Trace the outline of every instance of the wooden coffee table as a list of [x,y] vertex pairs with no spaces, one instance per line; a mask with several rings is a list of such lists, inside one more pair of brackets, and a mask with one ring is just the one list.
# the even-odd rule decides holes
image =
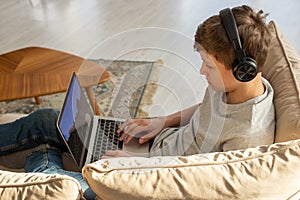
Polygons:
[[37,103],[40,103],[39,96],[47,95],[66,91],[73,71],[77,74],[83,87],[86,87],[90,99],[95,106],[95,110],[96,114],[100,114],[100,110],[97,105],[93,91],[92,86],[102,83],[108,80],[110,76],[108,71],[107,71],[96,63],[86,60],[84,58],[63,52],[46,48],[36,47],[28,47],[0,55],[0,101],[4,101],[11,100],[34,97]]

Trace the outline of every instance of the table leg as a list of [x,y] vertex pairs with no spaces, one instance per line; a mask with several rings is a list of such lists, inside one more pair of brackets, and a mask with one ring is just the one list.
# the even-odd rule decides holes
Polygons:
[[96,99],[92,86],[90,86],[86,88],[86,91],[89,98],[91,102],[91,104],[93,107],[94,111],[96,115],[102,115],[102,112],[101,112],[99,107],[96,101]]
[[37,105],[41,104],[41,99],[37,96],[35,97],[34,98]]

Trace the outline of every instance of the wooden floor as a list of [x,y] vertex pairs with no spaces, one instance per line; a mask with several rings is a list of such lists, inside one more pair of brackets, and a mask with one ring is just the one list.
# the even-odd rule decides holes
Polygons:
[[269,14],[268,21],[273,19],[294,45],[297,51],[300,52],[300,2],[296,0],[250,0],[246,1],[230,0],[223,1],[217,0],[151,0],[50,0],[0,0],[0,54],[29,46],[38,46],[56,49],[86,58],[97,58],[139,60],[155,60],[162,59],[164,63],[162,67],[159,79],[160,87],[154,98],[154,105],[148,108],[151,115],[161,115],[170,113],[193,104],[201,100],[206,84],[204,78],[200,76],[198,71],[201,64],[199,56],[193,49],[193,37],[197,26],[210,15],[217,14],[220,9],[243,4],[247,4],[258,9],[262,9]]

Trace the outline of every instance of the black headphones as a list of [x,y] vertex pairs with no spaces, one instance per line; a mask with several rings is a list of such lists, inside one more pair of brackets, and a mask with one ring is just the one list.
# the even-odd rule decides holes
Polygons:
[[242,47],[237,28],[235,20],[232,12],[230,8],[225,8],[227,9],[224,9],[219,12],[221,20],[228,36],[233,45],[234,50],[235,54],[235,59],[232,65],[232,69],[234,77],[238,80],[242,82],[246,82],[250,81],[256,77],[257,73],[257,65],[255,60],[251,58],[246,56],[244,49]]

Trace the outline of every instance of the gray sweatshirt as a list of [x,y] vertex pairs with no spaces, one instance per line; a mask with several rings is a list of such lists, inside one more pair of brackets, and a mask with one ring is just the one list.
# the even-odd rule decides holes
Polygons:
[[189,123],[185,126],[177,128],[168,128],[164,130],[156,137],[150,150],[150,156],[188,155],[202,153],[243,149],[260,145],[268,145],[274,143],[275,121],[275,114],[273,102],[273,89],[266,79],[262,79],[266,89],[262,95],[239,104],[226,104],[224,101],[225,93],[215,92],[209,85],[206,91],[203,101],[192,117]]

